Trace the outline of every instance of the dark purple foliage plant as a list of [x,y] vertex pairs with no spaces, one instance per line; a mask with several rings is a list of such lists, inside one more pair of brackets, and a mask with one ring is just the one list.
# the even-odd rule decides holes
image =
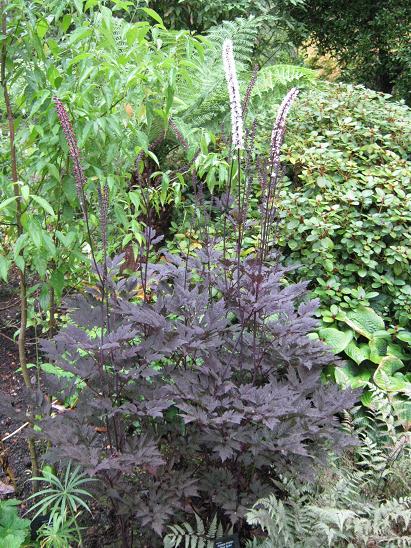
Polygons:
[[[306,475],[329,449],[343,448],[350,441],[340,429],[336,413],[352,406],[356,396],[320,381],[323,367],[336,360],[323,344],[306,336],[317,327],[313,315],[318,303],[307,299],[306,283],[283,284],[287,273],[273,247],[276,225],[276,187],[281,176],[280,149],[285,130],[286,115],[298,92],[292,89],[281,106],[273,129],[270,155],[267,159],[257,158],[253,148],[255,125],[244,131],[231,43],[225,43],[223,50],[232,114],[231,177],[224,196],[205,202],[202,183],[192,174],[197,207],[202,213],[203,249],[175,257],[160,249],[156,261],[152,259],[162,239],[147,225],[135,275],[127,278],[120,270],[122,257],[106,258],[107,188],[100,192],[104,256],[102,266],[93,261],[97,286],[66,302],[70,322],[42,346],[50,361],[74,375],[73,379],[48,377],[49,396],[62,400],[76,389],[77,379],[84,381],[75,409],[53,416],[46,416],[41,422],[41,436],[50,442],[49,461],[72,462],[97,479],[98,501],[107,508],[114,524],[112,541],[124,546],[159,546],[167,525],[188,519],[195,512],[206,520],[218,513],[219,520],[244,534],[244,512],[260,498],[272,490],[272,480],[284,472]],[[243,236],[250,222],[247,213],[254,177],[257,172],[261,191],[260,236],[255,254],[242,256]],[[68,128],[62,103],[56,101],[74,160],[82,208],[87,217],[83,174],[73,132]],[[206,227],[217,215],[223,221],[221,238],[212,240]]]

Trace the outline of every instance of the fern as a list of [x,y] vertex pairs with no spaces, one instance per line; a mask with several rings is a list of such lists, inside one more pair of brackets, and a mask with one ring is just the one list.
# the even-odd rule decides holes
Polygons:
[[214,548],[214,540],[226,534],[231,534],[231,530],[225,531],[215,515],[207,529],[205,524],[198,514],[195,514],[196,525],[194,530],[192,525],[187,522],[180,525],[175,525],[169,526],[170,531],[164,539],[164,548],[176,548],[179,546],[183,546],[186,548]]
[[227,109],[228,100],[221,54],[222,44],[226,38],[232,39],[234,44],[234,52],[239,74],[244,73],[251,66],[253,48],[258,32],[258,19],[237,19],[231,22],[226,22],[219,26],[212,29],[203,41],[203,49],[194,54],[190,60],[188,72],[180,76],[177,94],[180,106],[178,114],[187,120],[191,120],[198,127],[209,125],[215,119],[220,119]]
[[[246,19],[238,18],[233,21],[227,22],[211,29],[203,41],[203,49],[193,53],[188,64],[187,72],[180,75],[177,92],[176,115],[193,127],[208,127],[215,130],[224,120],[228,112],[228,98],[221,56],[222,43],[228,38],[233,41],[237,69],[241,91],[244,96],[251,74],[250,70],[253,64],[253,56],[256,44],[259,38],[259,31],[265,19],[261,17],[250,18]],[[265,102],[268,96],[271,107],[280,101],[285,91],[294,85],[301,87],[312,85],[316,78],[316,72],[305,67],[282,64],[265,66],[259,71],[253,93],[251,98],[254,108],[266,108]]]
[[333,460],[316,484],[311,485],[301,485],[288,478],[280,478],[275,484],[277,493],[257,502],[247,515],[248,524],[264,532],[267,538],[261,541],[256,538],[248,542],[247,548],[286,548],[308,548],[320,546],[365,546],[369,545],[388,546],[411,546],[411,506],[410,433],[398,430],[399,424],[393,413],[392,405],[386,394],[376,390],[373,407],[365,412],[359,408],[343,416],[343,428],[358,436],[361,444],[354,452]]
[[259,72],[257,80],[253,90],[253,97],[263,97],[264,94],[268,92],[277,92],[279,87],[283,87],[288,88],[298,84],[301,87],[313,84],[313,83],[317,77],[316,71],[302,66],[282,64],[264,66]]

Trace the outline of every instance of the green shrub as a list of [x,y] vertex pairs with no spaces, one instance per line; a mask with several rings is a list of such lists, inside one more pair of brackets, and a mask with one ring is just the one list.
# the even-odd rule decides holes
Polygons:
[[358,86],[328,84],[321,90],[307,91],[300,99],[291,117],[287,145],[282,149],[289,167],[288,179],[283,183],[279,198],[282,231],[278,242],[289,262],[303,264],[298,276],[311,278],[315,284],[315,293],[321,300],[323,308],[335,303],[345,309],[372,302],[372,306],[390,320],[402,319],[404,325],[411,314],[411,284],[409,270],[411,254],[410,145],[410,111],[406,106],[392,102],[384,95]]

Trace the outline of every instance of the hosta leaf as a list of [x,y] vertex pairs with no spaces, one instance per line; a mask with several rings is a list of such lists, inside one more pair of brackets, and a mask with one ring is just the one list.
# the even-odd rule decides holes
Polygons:
[[359,365],[364,361],[369,359],[370,350],[368,345],[364,343],[359,344],[352,340],[345,349],[345,354],[350,358],[358,365]]
[[370,379],[371,375],[370,371],[366,369],[360,369],[355,365],[351,363],[348,363],[340,367],[335,367],[335,379],[338,384],[344,388],[348,388],[350,387],[354,389],[364,387]]
[[371,308],[363,306],[360,306],[356,309],[348,312],[344,318],[343,321],[358,333],[369,339],[371,338],[374,332],[384,330],[385,325],[383,319]]
[[394,376],[394,374],[404,367],[404,363],[400,359],[393,356],[385,356],[381,361],[377,369],[374,374],[374,381],[378,387],[385,391],[394,392],[406,392],[410,391],[411,395],[411,383],[407,382],[407,380],[401,376]]
[[319,332],[320,339],[324,341],[327,345],[331,347],[332,351],[337,354],[345,350],[345,349],[351,341],[353,337],[353,334],[351,330],[341,331],[335,328],[321,328]]

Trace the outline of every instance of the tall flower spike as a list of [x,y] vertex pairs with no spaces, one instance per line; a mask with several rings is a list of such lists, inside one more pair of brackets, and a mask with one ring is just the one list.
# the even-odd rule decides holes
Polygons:
[[296,88],[292,88],[284,98],[279,108],[271,136],[271,143],[270,152],[271,150],[270,162],[275,172],[279,167],[279,163],[281,147],[283,141],[286,128],[286,119],[293,102],[300,91]]
[[76,188],[78,197],[83,214],[85,216],[84,191],[84,187],[86,182],[86,178],[82,167],[80,153],[75,135],[66,110],[62,102],[57,97],[53,97],[58,117],[64,133],[68,146],[69,152],[73,162],[73,170],[76,183]]
[[231,40],[226,39],[223,44],[223,52],[222,50],[223,63],[228,89],[230,102],[232,129],[232,143],[234,148],[239,149],[244,148],[243,137],[243,122],[241,101],[238,81],[236,71],[233,50],[233,44]]

